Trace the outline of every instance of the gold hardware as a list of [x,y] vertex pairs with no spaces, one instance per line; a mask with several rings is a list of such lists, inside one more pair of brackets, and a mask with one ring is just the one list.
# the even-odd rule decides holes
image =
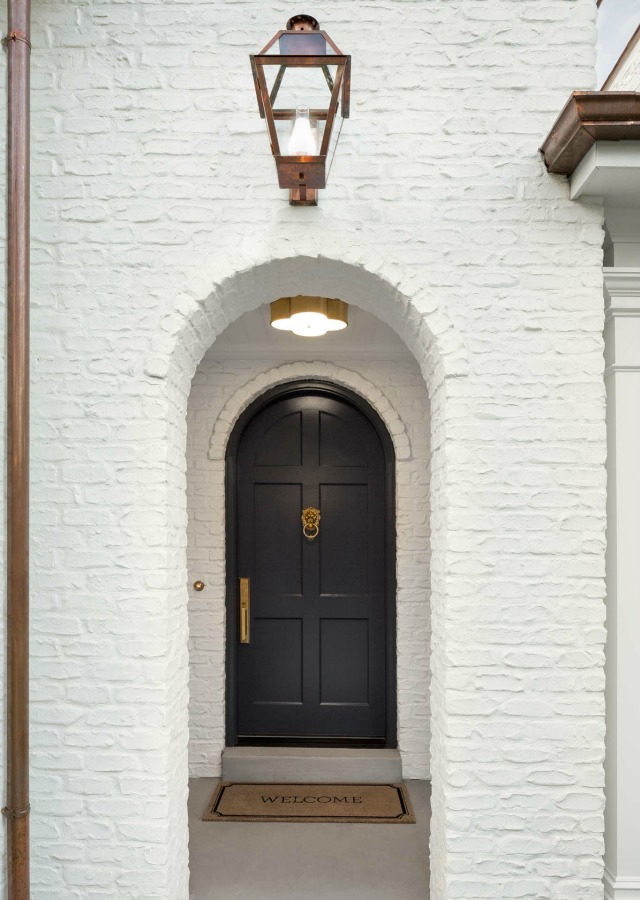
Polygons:
[[193,583],[193,586],[194,590],[199,592],[203,590],[205,586],[204,582],[200,580],[198,580]]
[[301,522],[302,522],[304,536],[310,541],[314,540],[319,535],[319,524],[321,517],[320,510],[310,507],[302,510]]
[[[303,313],[312,313],[325,319],[324,332],[338,330],[346,328],[348,324],[348,304],[340,299],[299,295],[294,297],[283,297],[270,303],[270,320],[273,327],[279,330],[292,330],[297,333],[294,329],[292,316]],[[320,330],[314,330],[312,334],[304,332],[303,336],[316,336],[320,335]]]
[[250,632],[249,628],[250,614],[250,579],[246,578],[239,578],[240,588],[240,643],[246,644],[250,643]]

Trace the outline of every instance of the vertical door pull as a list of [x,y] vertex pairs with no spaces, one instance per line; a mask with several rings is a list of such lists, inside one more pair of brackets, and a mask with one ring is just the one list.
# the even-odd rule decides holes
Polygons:
[[240,643],[246,644],[250,643],[250,578],[239,578],[240,588]]

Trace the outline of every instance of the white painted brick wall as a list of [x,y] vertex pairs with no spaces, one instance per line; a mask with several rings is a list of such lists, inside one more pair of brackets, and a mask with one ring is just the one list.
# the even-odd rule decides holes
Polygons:
[[277,186],[264,130],[258,122],[247,56],[281,26],[292,10],[272,2],[46,0],[34,5],[33,288],[34,399],[33,538],[33,899],[187,900],[186,820],[187,734],[185,419],[192,372],[227,322],[276,296],[304,292],[342,296],[391,324],[414,354],[430,389],[432,428],[432,899],[601,900],[603,704],[602,690],[604,494],[601,209],[569,201],[565,179],[546,175],[537,149],[572,90],[593,88],[594,0],[330,0],[313,9],[340,46],[353,53],[353,106],[326,190],[317,209],[290,209]]
[[218,775],[225,734],[225,629],[224,464],[226,441],[237,418],[255,397],[281,382],[311,377],[338,382],[359,392],[385,419],[396,448],[397,538],[397,586],[398,738],[406,778],[429,777],[429,655],[430,633],[429,583],[429,436],[428,395],[422,375],[410,353],[399,359],[338,359],[326,354],[322,362],[298,362],[296,357],[264,359],[264,347],[255,347],[255,355],[245,359],[218,358],[215,343],[201,362],[194,377],[188,408],[187,476],[188,488],[188,563],[190,587],[197,578],[205,582],[204,592],[190,591],[189,607],[190,653],[190,771],[193,776]]
[[640,91],[640,40],[636,40],[635,44],[628,56],[611,82],[607,87],[607,90],[614,91]]

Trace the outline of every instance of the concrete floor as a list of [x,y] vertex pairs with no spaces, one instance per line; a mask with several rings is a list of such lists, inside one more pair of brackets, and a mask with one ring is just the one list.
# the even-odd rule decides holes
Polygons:
[[427,782],[411,781],[407,784],[417,821],[416,825],[257,823],[202,822],[201,817],[218,779],[202,778],[190,781],[189,816],[190,848],[190,900],[343,900],[428,900],[429,886],[428,852],[430,809],[430,786]]

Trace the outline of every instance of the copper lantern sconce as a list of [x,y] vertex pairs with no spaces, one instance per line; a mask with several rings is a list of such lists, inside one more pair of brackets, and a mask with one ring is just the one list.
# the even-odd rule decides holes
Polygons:
[[[279,31],[259,53],[250,56],[260,115],[266,122],[280,187],[289,190],[291,205],[318,205],[318,190],[326,186],[327,176],[343,120],[349,116],[351,56],[344,55],[312,16],[298,14],[288,21],[286,30]],[[274,107],[279,94],[283,105]],[[334,128],[339,115],[340,128]],[[289,68],[296,70],[286,77]],[[327,91],[330,100],[326,106]]]

